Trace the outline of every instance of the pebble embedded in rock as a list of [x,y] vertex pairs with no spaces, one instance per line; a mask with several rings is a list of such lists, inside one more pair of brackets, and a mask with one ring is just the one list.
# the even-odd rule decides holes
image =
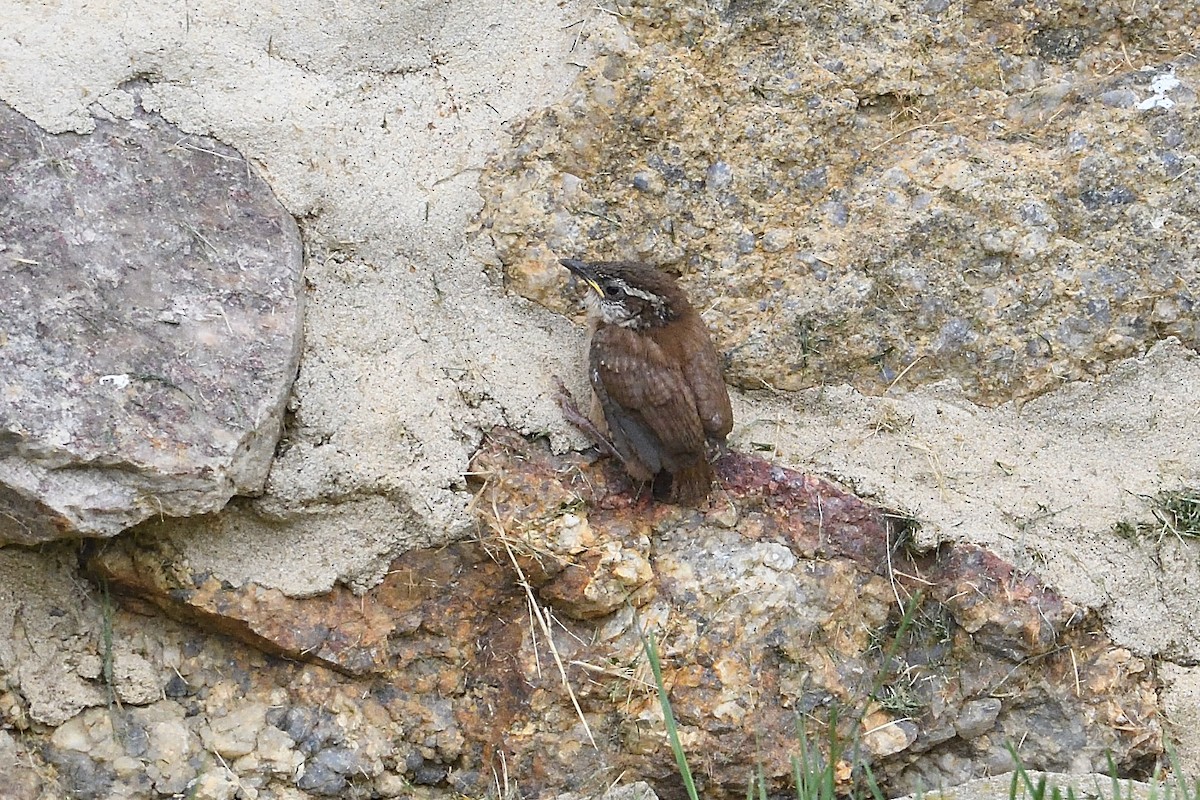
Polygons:
[[987,698],[964,703],[961,711],[954,723],[955,730],[959,737],[966,739],[972,739],[990,730],[997,718],[1001,709],[1001,701],[996,698]]

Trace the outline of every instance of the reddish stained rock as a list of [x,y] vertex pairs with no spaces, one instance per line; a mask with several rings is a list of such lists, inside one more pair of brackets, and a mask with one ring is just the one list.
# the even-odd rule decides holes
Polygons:
[[[1031,769],[1104,770],[1108,750],[1126,773],[1162,749],[1153,680],[1145,664],[1104,637],[1096,618],[982,549],[951,544],[923,554],[909,552],[902,522],[829,483],[732,452],[717,464],[723,490],[704,510],[665,505],[632,490],[618,465],[581,454],[553,455],[544,444],[499,429],[490,435],[471,466],[479,493],[480,539],[400,556],[381,585],[359,598],[340,588],[321,597],[294,600],[256,586],[231,587],[212,576],[195,576],[156,543],[121,540],[98,549],[86,563],[115,589],[273,653],[333,668],[351,677],[328,687],[323,704],[375,703],[405,779],[451,783],[487,775],[503,761],[525,791],[579,789],[616,779],[649,781],[663,797],[678,795],[678,779],[638,634],[639,626],[655,633],[681,736],[706,797],[743,796],[747,778],[761,767],[774,792],[788,788],[798,721],[827,752],[833,718],[842,740],[863,745],[841,756],[839,779],[853,781],[852,763],[868,763],[889,794],[954,783],[1007,766],[1006,741],[1021,742],[1020,754]],[[526,591],[534,593],[596,744],[594,748],[567,695],[541,625],[534,623]],[[288,690],[298,706],[314,699],[294,685]],[[900,626],[901,600],[912,608],[910,623]]]
[[146,538],[124,537],[115,542],[93,547],[84,564],[89,575],[116,593],[146,600],[175,619],[193,623],[202,628],[233,637],[273,655],[307,661],[357,676],[382,667],[386,656],[386,629],[404,620],[402,616],[395,617],[341,589],[307,600],[292,599],[276,589],[254,585],[236,586],[210,574],[190,572],[169,545]]

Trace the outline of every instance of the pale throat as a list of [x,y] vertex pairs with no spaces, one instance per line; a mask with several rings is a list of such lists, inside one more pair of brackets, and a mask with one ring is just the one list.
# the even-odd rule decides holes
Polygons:
[[619,303],[604,302],[602,301],[597,304],[597,312],[600,320],[604,323],[634,330],[639,330],[650,326],[648,322],[642,315],[630,316],[624,306]]
[[638,314],[631,314],[624,303],[607,299],[590,293],[586,298],[590,316],[602,323],[634,330],[640,330],[670,321],[665,299],[659,296],[630,286],[622,280],[617,282],[625,294],[644,300],[649,304]]

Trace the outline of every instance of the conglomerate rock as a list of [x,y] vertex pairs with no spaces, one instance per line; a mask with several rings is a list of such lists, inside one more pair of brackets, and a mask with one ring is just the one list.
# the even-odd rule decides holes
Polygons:
[[111,536],[152,515],[188,515],[218,510],[234,495],[261,492],[281,429],[286,401],[298,366],[302,327],[301,244],[296,224],[239,153],[209,138],[190,136],[136,105],[136,96],[127,92],[121,118],[98,121],[94,133],[50,135],[9,107],[0,103],[0,464],[0,542],[31,544],[68,536]]
[[507,287],[559,311],[572,307],[556,257],[635,258],[678,270],[728,358],[728,379],[747,388],[791,389],[847,382],[865,391],[955,377],[974,400],[990,404],[1038,393],[1067,379],[1092,376],[1168,335],[1200,345],[1196,287],[1200,279],[1200,61],[1188,53],[1200,28],[1200,6],[1188,0],[1125,7],[1116,3],[889,0],[833,4],[734,2],[711,4],[633,2],[619,6],[630,36],[607,42],[607,54],[584,67],[577,95],[514,128],[515,141],[481,178],[480,234],[495,251]]
[[[151,535],[94,543],[84,558],[85,571],[135,609],[150,607],[251,644],[266,656],[197,634],[161,677],[167,699],[138,708],[89,710],[57,729],[45,757],[78,775],[110,775],[128,745],[108,734],[110,716],[134,727],[163,726],[193,763],[214,763],[218,752],[237,781],[264,791],[290,785],[312,796],[370,797],[403,783],[479,795],[504,771],[527,794],[552,790],[600,793],[611,780],[646,780],[662,797],[679,797],[679,782],[639,631],[654,634],[682,741],[706,797],[744,796],[746,780],[761,768],[772,790],[787,790],[800,727],[823,753],[840,740],[837,775],[847,789],[867,763],[889,794],[956,783],[1009,768],[1011,742],[1028,767],[1082,772],[1106,769],[1109,752],[1123,773],[1141,774],[1146,760],[1162,751],[1153,674],[1146,663],[1107,640],[1095,616],[977,547],[947,544],[930,553],[911,552],[904,522],[821,480],[746,455],[728,454],[717,465],[723,488],[703,510],[661,504],[630,486],[618,464],[581,454],[552,455],[545,443],[496,429],[473,461],[479,539],[399,556],[380,585],[358,598],[345,589],[301,600],[250,584],[235,587],[198,573]],[[174,788],[190,769],[156,754],[157,781]],[[560,667],[588,723],[576,715]]]

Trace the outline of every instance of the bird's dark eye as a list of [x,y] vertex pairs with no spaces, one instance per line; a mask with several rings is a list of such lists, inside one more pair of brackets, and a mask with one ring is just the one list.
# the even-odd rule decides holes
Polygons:
[[608,284],[610,285],[605,286],[605,293],[607,297],[611,298],[615,298],[619,296],[621,292],[619,288],[612,284]]

